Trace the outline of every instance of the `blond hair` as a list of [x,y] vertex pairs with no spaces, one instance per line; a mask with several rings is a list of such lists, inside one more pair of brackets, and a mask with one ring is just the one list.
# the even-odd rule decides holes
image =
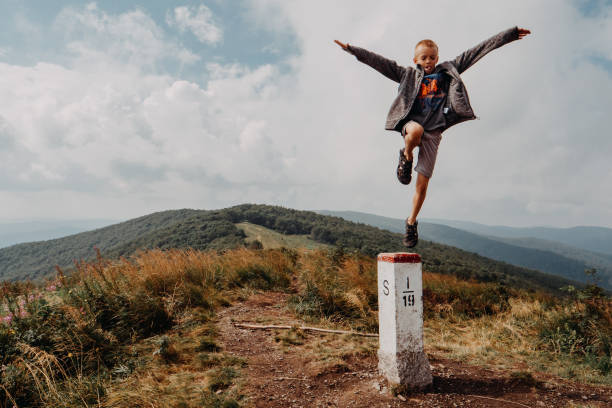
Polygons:
[[415,47],[415,50],[420,46],[422,45],[428,47],[435,48],[436,52],[438,52],[438,47],[436,43],[433,40],[429,39],[425,39],[418,42]]

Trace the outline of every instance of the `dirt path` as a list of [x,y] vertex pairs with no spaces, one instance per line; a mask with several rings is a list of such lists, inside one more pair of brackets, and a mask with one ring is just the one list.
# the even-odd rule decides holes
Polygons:
[[[246,382],[243,391],[249,398],[249,406],[256,407],[501,407],[612,407],[612,388],[588,386],[574,383],[542,374],[529,378],[513,378],[510,372],[496,371],[428,355],[434,378],[433,386],[428,392],[396,397],[386,388],[385,381],[378,376],[376,354],[366,352],[359,354],[341,352],[343,338],[333,334],[299,333],[299,338],[287,338],[287,331],[252,330],[235,327],[235,323],[303,325],[285,309],[287,294],[269,292],[252,296],[246,301],[224,309],[219,314],[220,340],[225,351],[246,359],[249,365],[243,371]],[[376,347],[377,339],[360,338],[363,348],[371,350]],[[334,347],[340,357],[334,357]]]

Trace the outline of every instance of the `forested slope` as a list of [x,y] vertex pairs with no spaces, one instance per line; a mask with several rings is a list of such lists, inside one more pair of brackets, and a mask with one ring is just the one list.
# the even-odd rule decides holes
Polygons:
[[[74,260],[90,259],[95,256],[94,247],[99,248],[103,256],[112,258],[129,255],[141,249],[156,248],[166,249],[177,248],[214,249],[218,250],[243,246],[245,242],[245,233],[236,227],[237,223],[248,222],[285,234],[307,235],[314,241],[340,247],[345,251],[359,251],[370,256],[383,252],[406,251],[401,244],[401,235],[363,224],[350,222],[338,217],[320,215],[314,212],[295,210],[276,206],[245,204],[221,210],[179,210],[159,212],[100,229],[63,238],[41,242],[17,245],[0,250],[0,279],[11,280],[36,279],[53,273],[56,265],[65,268],[72,267]],[[522,288],[537,287],[554,291],[571,282],[558,277],[496,261],[449,246],[423,241],[413,250],[421,254],[424,261],[424,267],[430,271],[451,274],[486,282],[496,282]]]

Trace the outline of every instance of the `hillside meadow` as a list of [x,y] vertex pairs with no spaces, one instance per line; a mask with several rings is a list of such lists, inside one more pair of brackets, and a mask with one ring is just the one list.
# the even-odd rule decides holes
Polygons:
[[[56,264],[62,268],[71,268],[76,260],[91,260],[95,258],[94,247],[99,248],[105,257],[116,259],[122,256],[129,256],[138,250],[159,248],[166,250],[178,248],[191,248],[199,250],[220,250],[243,247],[257,241],[266,248],[283,246],[308,248],[341,247],[348,251],[357,251],[371,257],[379,253],[405,250],[401,243],[402,235],[360,223],[350,222],[338,217],[320,215],[313,212],[266,205],[244,204],[220,210],[171,210],[152,214],[107,227],[54,240],[18,245],[0,249],[0,280],[20,281],[41,279],[54,274]],[[526,289],[542,289],[558,294],[560,287],[577,283],[560,276],[544,273],[497,261],[449,246],[421,240],[414,251],[420,253],[429,271],[456,275],[466,279],[498,283]]]
[[[376,272],[375,258],[339,248],[299,249],[236,249],[223,251],[183,249],[141,251],[128,258],[106,259],[100,255],[92,262],[78,262],[73,271],[58,270],[55,278],[41,285],[19,282],[4,282],[1,289],[0,336],[0,407],[125,407],[144,406],[167,407],[236,407],[249,405],[249,395],[243,392],[246,361],[226,352],[218,339],[217,313],[230,305],[240,303],[255,293],[282,292],[288,295],[283,308],[300,320],[314,326],[362,332],[378,331]],[[558,297],[544,292],[514,288],[495,282],[481,282],[446,274],[432,273],[426,264],[424,275],[425,341],[428,348],[451,358],[470,362],[512,366],[519,363],[526,367],[515,375],[530,379],[531,372],[542,371],[584,382],[612,385],[611,368],[612,321],[610,300],[597,286],[566,290],[568,296]],[[345,348],[339,359],[374,354],[376,349],[374,342],[369,347]],[[280,338],[286,344],[299,344],[299,330]]]

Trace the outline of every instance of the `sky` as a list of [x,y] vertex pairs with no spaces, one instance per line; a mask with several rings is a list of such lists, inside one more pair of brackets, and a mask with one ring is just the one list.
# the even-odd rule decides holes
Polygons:
[[150,0],[144,1],[0,0],[0,221],[55,219],[128,219],[158,211],[182,208],[215,209],[243,203],[265,203],[300,209],[354,210],[404,219],[409,214],[414,186],[402,186],[395,177],[399,149],[403,142],[398,132],[384,131],[385,118],[398,89],[396,84],[334,45],[334,38],[373,51],[404,65],[412,65],[413,47],[422,38],[433,38],[439,45],[441,61],[447,60],[512,25],[531,29],[532,35],[491,52],[462,75],[478,120],[465,122],[445,131],[421,217],[454,219],[509,226],[612,226],[612,135],[608,125],[612,104],[612,0],[473,1],[339,0],[333,2],[305,0]]

